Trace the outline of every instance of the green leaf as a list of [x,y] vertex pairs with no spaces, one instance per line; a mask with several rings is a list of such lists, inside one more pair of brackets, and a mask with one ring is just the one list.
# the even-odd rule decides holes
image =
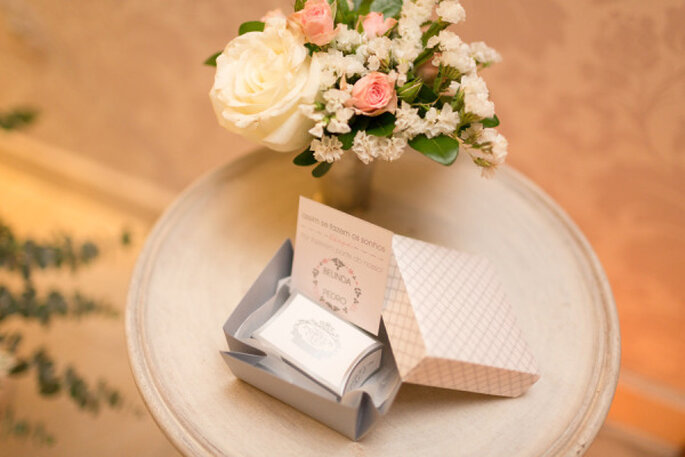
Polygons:
[[376,136],[381,137],[387,137],[391,136],[395,126],[396,119],[394,115],[388,112],[386,112],[376,117],[372,118],[366,131],[367,134]]
[[480,121],[484,128],[492,128],[497,127],[500,123],[499,119],[498,119],[497,115],[492,116],[494,117],[482,119],[481,121]]
[[459,135],[465,130],[471,126],[471,123],[464,123],[466,124],[461,124],[458,129],[457,134]]
[[421,88],[418,93],[417,100],[423,103],[433,103],[438,100],[439,96],[428,86],[426,84],[422,84]]
[[414,68],[418,68],[419,67],[429,60],[434,54],[436,52],[436,48],[426,48],[420,53],[414,61]]
[[334,23],[337,16],[338,2],[338,0],[327,0],[327,2],[330,6],[331,8],[332,16],[334,19]]
[[451,165],[457,158],[459,150],[459,142],[453,138],[445,135],[441,135],[433,138],[429,138],[424,135],[419,135],[409,141],[409,145],[414,149],[420,152],[429,158],[445,166]]
[[298,11],[303,9],[306,2],[306,0],[296,0],[294,6],[294,11]]
[[250,32],[262,32],[264,29],[266,23],[259,21],[249,21],[240,25],[238,33],[240,35]]
[[321,162],[312,170],[312,174],[314,177],[319,178],[326,174],[330,169],[332,167],[333,163],[325,162]]
[[204,61],[203,64],[208,66],[212,66],[216,67],[216,59],[222,54],[222,50],[213,54]]
[[351,131],[344,134],[338,135],[338,139],[342,142],[343,146],[342,145],[343,150],[349,150],[352,146],[354,138],[357,132],[361,130],[366,130],[370,123],[371,118],[364,116],[356,116],[350,123]]
[[21,128],[34,122],[39,112],[31,108],[19,108],[6,113],[0,113],[0,128],[7,130],[12,130]]
[[352,130],[351,131],[344,134],[338,135],[338,140],[340,140],[342,144],[342,149],[345,150],[349,150],[352,146],[354,138],[357,132],[358,131]]
[[336,23],[342,23],[347,25],[352,28],[356,19],[355,13],[350,10],[347,0],[339,0],[337,4],[336,17],[335,15]]
[[310,56],[314,54],[315,52],[319,52],[321,49],[321,47],[313,43],[305,43],[304,45],[308,50],[308,52]]
[[371,5],[373,0],[354,0],[354,5],[355,9],[359,15],[367,15],[371,10]]
[[16,375],[21,373],[25,371],[29,368],[29,364],[25,361],[23,360],[14,365],[14,366],[9,372],[10,375]]
[[402,8],[403,0],[374,0],[371,2],[370,9],[372,11],[379,12],[383,13],[384,17],[398,17]]
[[445,29],[449,26],[449,23],[440,21],[436,22],[433,22],[429,28],[423,33],[422,38],[422,42],[425,47],[430,38],[439,34],[439,32]]
[[399,98],[411,104],[417,97],[423,83],[422,84],[422,79],[418,78],[414,80],[409,81],[397,89],[397,94]]
[[295,157],[293,161],[294,164],[300,166],[309,166],[318,162],[314,157],[313,151],[309,148]]
[[123,247],[124,246],[130,246],[132,243],[132,235],[131,231],[127,228],[124,228],[121,233],[120,237],[120,241]]

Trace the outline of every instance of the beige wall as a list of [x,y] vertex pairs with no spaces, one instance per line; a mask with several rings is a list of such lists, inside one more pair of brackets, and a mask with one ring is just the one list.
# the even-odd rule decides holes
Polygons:
[[[685,172],[685,3],[681,0],[553,0],[463,0],[469,18],[459,29],[466,40],[484,40],[502,52],[505,61],[485,74],[510,144],[511,164],[523,171],[561,203],[591,240],[607,270],[618,302],[623,334],[623,364],[630,389],[647,383],[657,400],[676,420],[685,421],[685,339],[681,337],[685,321],[685,304],[682,282],[685,271]],[[290,1],[268,0],[235,1],[147,0],[66,1],[47,0],[0,0],[0,109],[24,102],[41,108],[42,116],[32,135],[177,191],[201,173],[252,148],[250,143],[217,127],[207,97],[213,74],[200,62],[234,36],[240,22],[258,18],[268,7],[289,7]],[[628,408],[629,395],[619,389],[620,406],[613,415],[628,422],[640,407]],[[685,440],[677,431],[665,437],[672,441]]]

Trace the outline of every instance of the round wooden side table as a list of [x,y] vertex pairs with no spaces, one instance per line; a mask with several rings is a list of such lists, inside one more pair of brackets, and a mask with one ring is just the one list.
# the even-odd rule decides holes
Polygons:
[[261,150],[214,171],[186,190],[161,218],[150,235],[133,274],[126,318],[127,339],[133,374],[146,403],[161,428],[183,454],[191,456],[225,455],[230,456],[467,456],[488,457],[576,456],[584,454],[606,417],[617,382],[620,353],[619,324],[610,288],[601,266],[587,241],[562,210],[536,187],[512,169],[503,168],[492,181],[480,178],[477,169],[461,158],[454,167],[442,167],[414,152],[393,163],[377,164],[371,208],[356,215],[398,233],[460,250],[487,255],[498,269],[520,325],[539,364],[541,379],[522,397],[510,399],[404,384],[389,412],[367,436],[356,443],[234,377],[218,353],[227,348],[222,329],[224,321],[284,239],[294,237],[299,194],[313,196],[317,185],[308,170],[291,165],[291,156]]

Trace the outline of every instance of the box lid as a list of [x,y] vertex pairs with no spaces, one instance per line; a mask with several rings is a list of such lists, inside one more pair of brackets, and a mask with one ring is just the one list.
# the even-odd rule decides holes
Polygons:
[[481,256],[468,254],[406,237],[393,235],[393,256],[390,263],[383,315],[392,349],[403,381],[411,383],[489,394],[513,397],[523,394],[539,377],[535,361],[518,327],[512,310],[506,298],[501,282],[489,261]]

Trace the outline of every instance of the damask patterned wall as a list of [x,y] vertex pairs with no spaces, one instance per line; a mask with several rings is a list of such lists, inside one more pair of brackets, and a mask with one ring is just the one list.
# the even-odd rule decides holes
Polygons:
[[[685,338],[685,300],[682,280],[685,273],[685,7],[683,0],[577,0],[464,0],[468,21],[458,29],[466,41],[483,40],[500,50],[505,61],[485,73],[510,145],[510,163],[536,181],[568,211],[591,240],[607,270],[619,305],[623,336],[623,365],[625,372],[664,388],[679,418],[685,417]],[[289,1],[106,0],[102,1],[0,0],[0,109],[24,102],[41,108],[41,123],[31,131],[34,136],[177,190],[205,170],[250,150],[253,145],[217,127],[207,98],[213,71],[200,63],[234,36],[240,22],[260,16],[268,7],[289,7]],[[668,439],[685,439],[676,433]]]

